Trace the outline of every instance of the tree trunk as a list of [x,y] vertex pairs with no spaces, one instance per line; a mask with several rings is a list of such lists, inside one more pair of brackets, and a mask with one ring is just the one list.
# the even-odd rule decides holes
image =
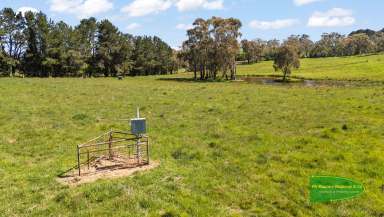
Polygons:
[[13,77],[13,68],[12,64],[9,68],[9,76],[12,77]]
[[201,80],[205,80],[205,75],[206,77],[205,72],[203,69],[203,67],[200,63],[200,70],[199,68],[201,76]]
[[232,63],[231,72],[231,80],[236,80],[237,79],[236,76],[236,62],[234,62]]
[[234,63],[234,80],[237,80],[237,65],[235,60]]
[[283,82],[286,82],[288,73],[289,71],[288,70],[284,70]]

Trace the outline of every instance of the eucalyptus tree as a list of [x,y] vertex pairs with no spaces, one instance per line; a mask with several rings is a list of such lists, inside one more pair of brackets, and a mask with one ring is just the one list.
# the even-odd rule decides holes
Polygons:
[[308,35],[304,34],[302,35],[292,35],[287,38],[284,42],[283,44],[286,45],[288,45],[297,49],[298,52],[300,57],[309,57],[314,44],[310,39],[310,38]]
[[264,52],[263,50],[263,55],[266,60],[273,60],[275,58],[276,54],[277,53],[281,43],[280,42],[280,41],[276,39],[271,39],[273,40],[268,40],[265,45]]
[[289,76],[291,75],[292,69],[296,68],[296,69],[300,67],[300,62],[299,55],[296,48],[290,45],[284,45],[279,48],[275,58],[273,66],[276,72],[277,71],[281,70],[283,73],[283,81],[286,81]]
[[188,38],[187,40],[183,42],[183,47],[182,45],[184,59],[189,63],[190,69],[192,69],[194,73],[194,79],[197,80],[197,72],[200,71],[200,78],[203,79],[205,78],[205,65],[207,65],[203,62],[207,60],[209,40],[210,40],[208,28],[209,23],[205,20],[200,18],[195,20],[193,24],[195,26],[191,29],[187,30],[187,34]]
[[251,63],[260,61],[262,57],[264,49],[265,49],[265,43],[263,40],[259,39],[249,41],[245,39],[241,41],[241,46],[245,55],[245,57],[249,65]]
[[314,46],[314,42],[311,40],[309,35],[304,34],[299,37],[300,51],[300,53],[302,57],[310,57],[311,50],[312,50]]
[[193,71],[194,75],[194,80],[197,80],[198,53],[197,44],[194,37],[192,35],[188,37],[188,40],[184,41],[182,45],[182,50],[179,55],[180,58],[187,63],[187,66],[189,70]]
[[[240,29],[242,25],[239,19],[231,18],[225,19],[218,17],[212,17],[209,21],[211,22],[213,27],[211,31],[213,35],[213,40],[214,48],[217,59],[214,60],[218,61],[216,66],[222,73],[222,77],[228,78],[228,72],[231,80],[236,80],[236,57],[238,53],[240,48],[238,40],[241,36]],[[213,73],[210,78],[216,79],[216,69],[210,71]]]
[[195,80],[197,76],[197,70],[200,74],[200,79],[204,80],[209,79],[215,79],[220,71],[222,77],[227,78],[236,79],[236,57],[240,49],[238,41],[241,35],[239,31],[241,27],[241,22],[238,20],[233,18],[225,19],[218,17],[212,17],[211,19],[205,20],[198,17],[193,24],[193,28],[187,31],[188,39],[183,44],[183,51],[185,60],[189,62],[190,67],[193,68]]
[[266,45],[266,41],[265,41],[261,39],[256,39],[252,41],[255,43],[255,48],[254,50],[256,59],[255,60],[256,62],[261,61],[263,57],[263,53],[265,49]]
[[366,33],[360,33],[358,34],[354,34],[351,36],[350,36],[354,45],[355,49],[354,55],[358,55],[365,54],[372,52],[374,49],[374,44]]
[[345,36],[335,32],[331,32],[333,33],[326,33],[322,34],[321,39],[315,43],[314,47],[311,52],[311,57],[329,57],[342,56],[344,51],[343,48],[344,50],[343,42],[345,38]]
[[375,46],[375,51],[378,52],[383,52],[384,50],[384,32],[380,31],[378,32],[374,35],[372,39]]
[[187,31],[187,36],[188,34],[189,39],[187,40],[192,47],[191,48],[193,53],[192,57],[194,58],[193,62],[197,65],[195,67],[200,73],[200,79],[208,79],[208,71],[207,67],[209,64],[209,58],[211,61],[215,58],[208,55],[211,55],[215,52],[209,51],[213,49],[212,45],[214,40],[210,36],[210,21],[201,18],[197,18],[193,24],[194,28]]

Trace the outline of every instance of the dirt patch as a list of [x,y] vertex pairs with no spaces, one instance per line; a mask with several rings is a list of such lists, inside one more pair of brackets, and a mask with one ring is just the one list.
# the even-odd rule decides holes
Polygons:
[[91,183],[101,179],[115,179],[130,176],[135,174],[138,172],[150,170],[157,167],[161,164],[156,161],[152,161],[148,164],[138,165],[133,164],[129,165],[126,164],[126,160],[124,158],[124,164],[118,164],[122,159],[116,159],[110,160],[106,158],[101,158],[96,160],[93,164],[88,167],[88,165],[81,166],[81,175],[78,174],[78,170],[76,169],[71,170],[57,178],[57,181],[65,185],[74,186],[80,185],[86,183]]
[[8,140],[7,138],[7,142],[10,144],[14,144],[18,141],[17,140],[13,138],[9,138]]

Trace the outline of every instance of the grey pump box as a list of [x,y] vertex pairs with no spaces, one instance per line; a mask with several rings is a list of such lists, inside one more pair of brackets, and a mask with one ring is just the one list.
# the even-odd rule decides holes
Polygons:
[[144,118],[134,118],[136,119],[131,119],[131,133],[135,135],[146,134],[146,119]]

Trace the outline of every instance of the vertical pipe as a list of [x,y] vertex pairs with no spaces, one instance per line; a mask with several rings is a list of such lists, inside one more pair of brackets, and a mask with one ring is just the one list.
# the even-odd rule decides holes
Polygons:
[[140,116],[140,111],[138,106],[137,108],[137,117],[139,120]]
[[149,159],[150,161],[149,152],[149,139],[147,136],[147,164],[150,164]]
[[78,163],[77,161],[78,167],[78,175],[81,176],[80,160],[80,148],[78,144],[77,146],[77,159]]
[[126,146],[128,147],[128,159],[131,160],[131,146],[130,145]]
[[109,142],[108,146],[109,152],[109,159],[112,159],[113,158],[112,153],[112,129],[109,134]]
[[88,171],[90,168],[90,160],[89,149],[87,152],[87,157]]
[[140,136],[137,136],[136,150],[137,158],[137,164],[140,165],[140,161],[141,155],[140,157],[141,153],[139,152],[141,152],[140,147],[140,141],[141,143],[140,138]]

